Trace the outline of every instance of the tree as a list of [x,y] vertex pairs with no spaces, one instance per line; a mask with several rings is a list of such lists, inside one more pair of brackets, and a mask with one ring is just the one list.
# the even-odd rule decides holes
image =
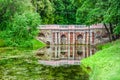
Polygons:
[[39,14],[35,12],[35,8],[32,6],[31,1],[32,0],[8,0],[10,1],[6,0],[1,0],[0,4],[1,8],[0,6],[0,11],[2,11],[2,13],[0,13],[0,18],[1,16],[0,21],[1,21],[0,24],[0,39],[1,39],[5,40],[6,44],[6,45],[13,46],[22,46],[24,43],[25,45],[23,46],[28,46],[31,47],[32,45],[30,41],[32,39],[33,39],[36,34],[36,29],[38,25],[39,25],[41,20],[40,21],[40,17]]
[[53,4],[49,1],[51,0],[32,0],[32,2],[36,9],[37,13],[39,13],[40,17],[41,15],[42,20],[42,24],[53,24],[54,22],[54,16],[53,12],[54,14],[54,9]]
[[103,23],[106,29],[109,34],[109,36],[110,40],[114,40],[118,38],[114,33],[119,33],[119,3],[120,5],[119,1],[115,0],[91,0],[93,1],[89,0],[81,0],[80,4],[81,3],[82,5],[78,8],[77,13],[77,14],[76,18],[78,22],[76,23],[82,22],[84,24],[93,25],[91,24]]

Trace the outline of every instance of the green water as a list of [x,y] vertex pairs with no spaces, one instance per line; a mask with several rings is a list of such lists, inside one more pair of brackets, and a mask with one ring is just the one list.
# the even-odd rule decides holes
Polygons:
[[36,51],[34,50],[22,50],[11,48],[0,48],[0,80],[88,80],[88,74],[85,69],[84,71],[83,68],[79,65],[67,65],[54,67],[52,66],[46,66],[42,65],[38,62],[39,58],[36,57]]

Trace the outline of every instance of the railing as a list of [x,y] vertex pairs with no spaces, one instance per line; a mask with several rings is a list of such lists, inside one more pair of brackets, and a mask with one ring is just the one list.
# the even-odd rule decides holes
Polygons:
[[41,25],[37,28],[40,29],[74,29],[83,28],[87,28],[87,26],[83,25]]
[[90,26],[82,25],[39,25],[38,29],[84,29],[97,28],[103,28],[103,26],[101,25],[94,25]]

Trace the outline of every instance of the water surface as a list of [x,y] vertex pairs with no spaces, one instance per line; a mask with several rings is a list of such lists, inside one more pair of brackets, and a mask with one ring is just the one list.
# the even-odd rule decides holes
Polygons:
[[78,65],[80,64],[80,60],[81,60],[88,57],[92,55],[96,52],[96,50],[93,46],[87,45],[52,45],[48,46],[44,48],[37,51],[37,55],[39,58],[39,63],[41,64],[54,66],[67,65],[65,64],[70,65]]

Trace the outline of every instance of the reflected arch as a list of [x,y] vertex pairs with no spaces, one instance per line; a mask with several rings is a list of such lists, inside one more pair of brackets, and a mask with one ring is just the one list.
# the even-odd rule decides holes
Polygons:
[[82,56],[83,54],[83,52],[79,50],[77,51],[77,55]]

